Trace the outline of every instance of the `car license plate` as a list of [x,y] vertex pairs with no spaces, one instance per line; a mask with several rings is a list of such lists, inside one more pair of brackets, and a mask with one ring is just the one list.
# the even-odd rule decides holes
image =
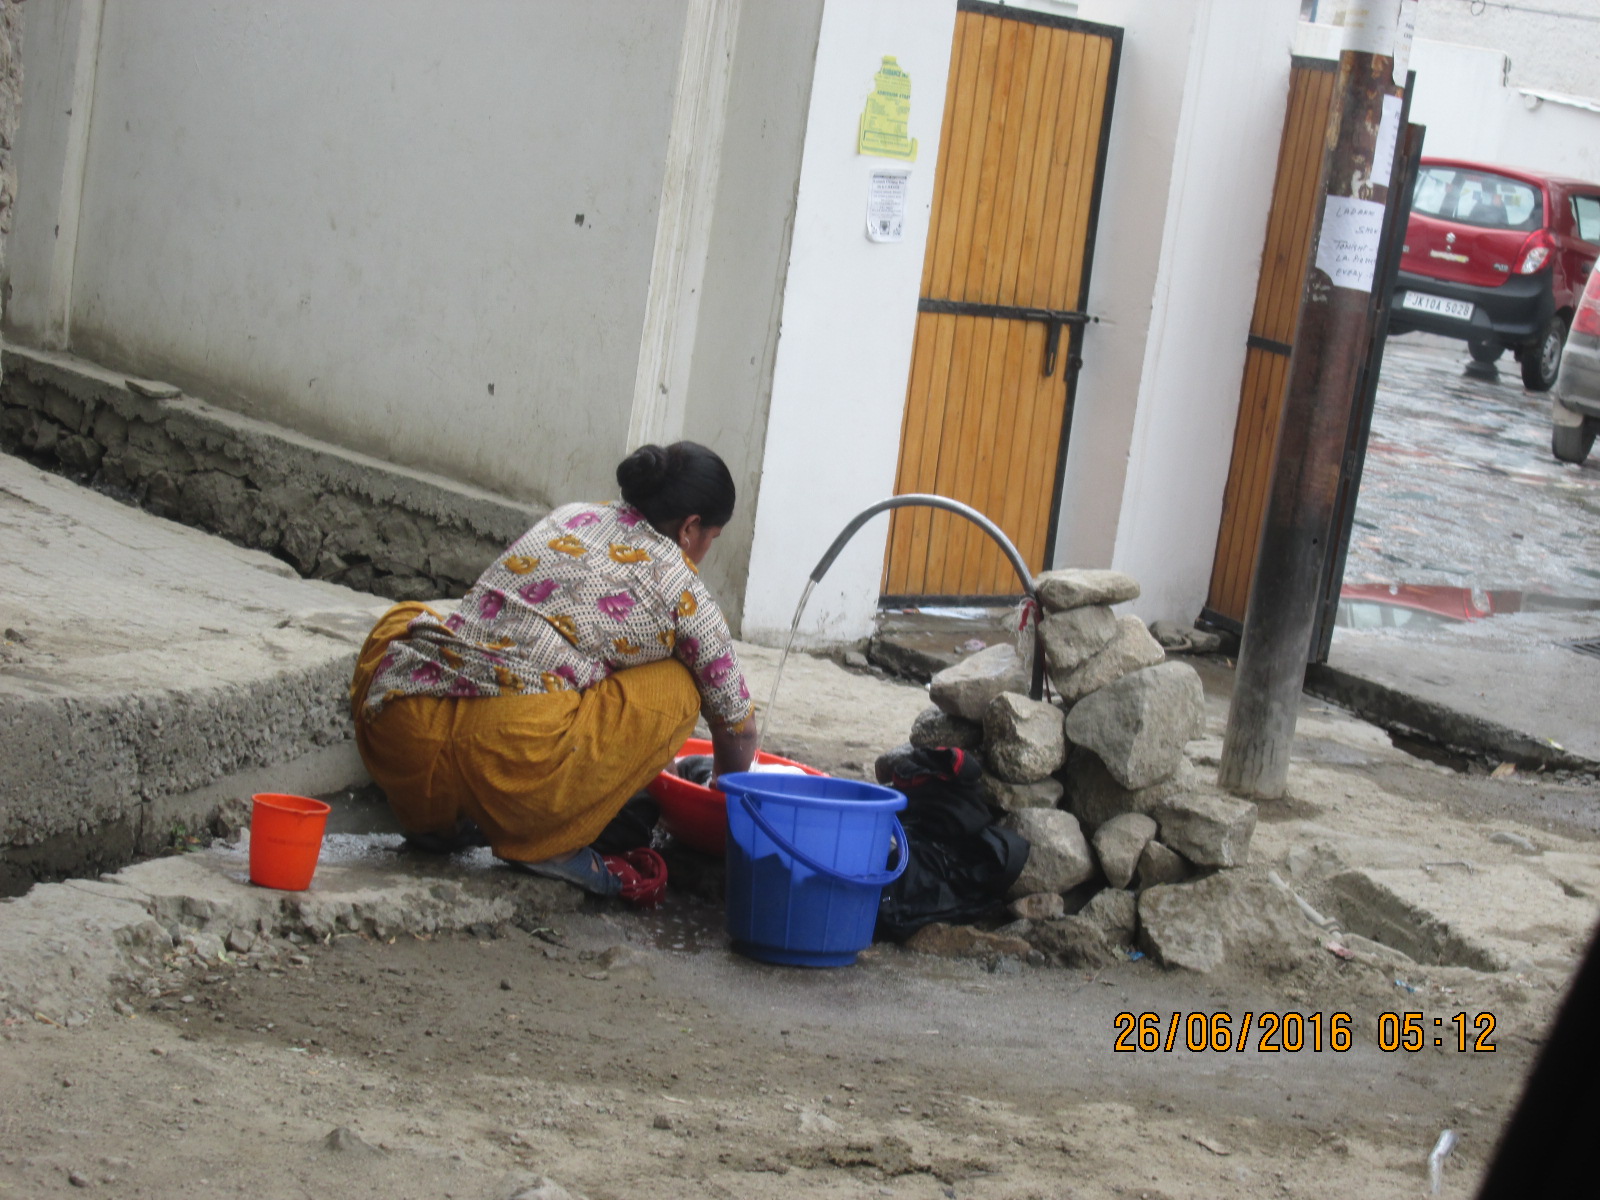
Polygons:
[[1429,312],[1457,319],[1471,321],[1474,311],[1474,305],[1469,302],[1448,299],[1414,291],[1407,291],[1401,303],[1402,308]]

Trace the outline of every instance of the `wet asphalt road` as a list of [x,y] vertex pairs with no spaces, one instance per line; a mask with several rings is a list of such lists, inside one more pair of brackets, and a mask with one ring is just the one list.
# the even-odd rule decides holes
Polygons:
[[1549,398],[1524,390],[1516,361],[1506,352],[1496,372],[1470,374],[1466,344],[1419,333],[1389,339],[1385,356],[1346,569],[1345,584],[1388,583],[1521,591],[1530,595],[1600,599],[1600,446],[1582,467],[1556,462],[1550,451]]

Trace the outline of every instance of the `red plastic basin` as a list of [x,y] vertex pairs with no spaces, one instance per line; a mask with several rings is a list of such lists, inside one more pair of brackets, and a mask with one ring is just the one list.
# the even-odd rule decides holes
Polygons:
[[[646,788],[661,806],[661,821],[669,833],[691,847],[709,854],[720,855],[724,853],[727,828],[726,799],[723,791],[703,786],[663,771]],[[797,767],[811,775],[824,776],[824,772],[801,763],[764,752],[758,752],[755,762]],[[708,740],[690,737],[674,757],[712,754],[712,745]]]

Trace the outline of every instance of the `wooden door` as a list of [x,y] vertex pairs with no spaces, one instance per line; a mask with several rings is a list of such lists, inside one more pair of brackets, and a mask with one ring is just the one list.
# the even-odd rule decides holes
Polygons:
[[[1035,574],[1050,561],[1084,322],[1094,235],[1121,40],[1119,29],[1019,9],[962,0],[958,12],[895,492],[934,492],[983,511],[1007,533]],[[960,517],[924,509],[902,509],[893,515],[882,586],[885,602],[997,598],[1021,594],[1016,575],[992,541]]]
[[1252,316],[1232,454],[1208,598],[1203,616],[1212,623],[1237,630],[1242,628],[1255,564],[1294,336],[1307,267],[1336,63],[1299,57],[1293,61],[1288,108],[1284,124],[1256,299]]

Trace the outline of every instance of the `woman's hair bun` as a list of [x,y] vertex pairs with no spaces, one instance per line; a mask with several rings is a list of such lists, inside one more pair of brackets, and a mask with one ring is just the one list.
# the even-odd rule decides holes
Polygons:
[[646,444],[636,449],[617,465],[616,476],[623,498],[631,503],[655,494],[666,482],[669,466],[669,456],[666,448],[653,444]]
[[623,500],[641,512],[658,531],[670,533],[685,516],[698,515],[706,527],[723,527],[732,516],[736,495],[734,481],[725,463],[713,450],[692,441],[680,441],[666,447],[650,444],[639,447],[619,463],[615,471]]

